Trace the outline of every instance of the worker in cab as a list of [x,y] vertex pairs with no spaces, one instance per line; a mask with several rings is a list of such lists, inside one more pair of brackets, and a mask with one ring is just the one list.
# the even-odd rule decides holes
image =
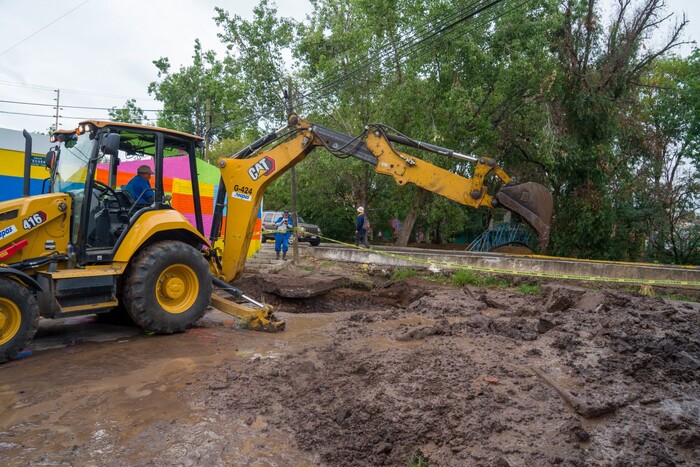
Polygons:
[[152,204],[154,197],[154,191],[150,184],[150,179],[153,174],[152,169],[147,165],[142,165],[137,168],[137,173],[129,182],[126,187],[126,191],[130,194],[137,204]]

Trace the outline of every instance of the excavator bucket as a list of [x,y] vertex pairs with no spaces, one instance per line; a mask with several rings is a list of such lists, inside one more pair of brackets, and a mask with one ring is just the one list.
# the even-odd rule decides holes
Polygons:
[[549,241],[550,228],[553,211],[553,199],[549,191],[542,185],[532,182],[527,182],[514,185],[507,185],[500,190],[495,196],[498,202],[507,209],[519,215],[534,228],[537,233],[538,240],[541,252],[545,249]]

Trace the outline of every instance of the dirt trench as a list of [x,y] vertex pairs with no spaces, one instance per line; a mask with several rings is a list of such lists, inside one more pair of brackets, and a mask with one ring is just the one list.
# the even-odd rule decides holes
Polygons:
[[0,460],[13,465],[61,464],[140,465],[434,465],[438,466],[613,465],[700,465],[700,308],[697,303],[671,301],[606,289],[587,289],[565,284],[542,284],[539,295],[528,295],[512,289],[449,286],[423,278],[396,281],[342,268],[349,280],[341,287],[310,298],[284,298],[264,291],[277,281],[302,286],[320,282],[319,277],[339,271],[289,272],[275,277],[246,276],[237,285],[249,293],[277,306],[289,327],[279,335],[230,330],[231,322],[212,313],[185,335],[156,337],[134,336],[127,342],[76,345],[12,363],[17,374],[1,368],[0,400],[6,403],[0,430]]
[[[686,465],[700,462],[700,352],[698,306],[608,290],[591,290],[559,284],[544,285],[540,296],[535,297],[510,290],[447,287],[418,279],[386,284],[373,290],[336,290],[317,300],[276,300],[280,309],[301,313],[326,309],[350,312],[328,325],[332,343],[273,359],[251,362],[244,368],[224,368],[223,373],[232,390],[207,399],[210,406],[223,416],[230,411],[264,415],[275,428],[291,432],[300,449],[315,452],[326,465],[406,465],[410,459],[423,459],[431,465]],[[256,393],[273,394],[262,410],[251,396]]]

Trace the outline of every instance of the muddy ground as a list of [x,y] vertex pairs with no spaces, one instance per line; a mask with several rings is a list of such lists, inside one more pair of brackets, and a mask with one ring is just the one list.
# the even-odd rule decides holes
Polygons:
[[[585,288],[563,283],[542,283],[536,296],[510,288],[454,287],[430,277],[391,281],[387,271],[369,271],[345,265],[316,265],[289,269],[275,276],[246,276],[236,284],[254,296],[277,305],[288,329],[276,335],[237,330],[229,317],[213,310],[196,327],[181,335],[149,336],[132,327],[100,325],[88,318],[56,330],[43,327],[33,346],[33,355],[0,366],[0,463],[4,465],[415,465],[455,466],[608,465],[700,465],[700,305],[691,303],[602,288]],[[335,279],[342,287],[313,298],[281,298],[269,292],[282,283],[291,291]]]

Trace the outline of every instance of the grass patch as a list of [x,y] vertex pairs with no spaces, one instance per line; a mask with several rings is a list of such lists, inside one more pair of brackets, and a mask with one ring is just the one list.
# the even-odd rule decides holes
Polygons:
[[315,267],[311,265],[307,265],[299,264],[298,263],[297,268],[307,271],[314,271],[315,269]]
[[541,293],[541,289],[539,284],[524,284],[520,286],[516,288],[516,290],[524,294],[533,295],[540,295]]
[[429,465],[427,461],[419,454],[416,454],[412,455],[408,462],[408,467],[429,467]]
[[392,274],[391,280],[402,280],[417,277],[418,273],[415,269],[396,269]]
[[337,262],[325,260],[320,262],[320,266],[325,267],[332,267],[337,265]]
[[692,302],[696,303],[700,301],[697,297],[693,297],[685,295],[678,293],[669,293],[667,294],[659,294],[659,298],[660,297],[664,299],[677,301]]
[[455,286],[460,287],[467,285],[472,285],[482,287],[488,287],[507,288],[510,284],[505,280],[492,276],[484,274],[478,274],[468,270],[459,270],[452,275],[450,279],[450,283]]

